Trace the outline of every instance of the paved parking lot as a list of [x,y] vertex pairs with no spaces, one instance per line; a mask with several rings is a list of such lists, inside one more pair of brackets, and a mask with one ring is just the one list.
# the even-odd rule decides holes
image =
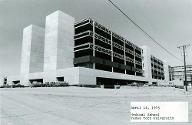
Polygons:
[[[89,88],[69,87],[65,87],[63,88],[30,88],[0,89],[0,113],[1,125],[140,125],[141,123],[130,123],[129,118],[130,110],[129,106],[131,101],[189,101],[189,118],[191,122],[192,120],[192,89],[189,89],[189,92],[179,89],[164,87],[128,87],[114,90],[114,89]],[[189,123],[177,123],[176,125],[191,125],[192,122]],[[174,123],[158,123],[158,125],[168,125],[172,124],[175,125]],[[154,123],[143,123],[145,125],[154,125]]]

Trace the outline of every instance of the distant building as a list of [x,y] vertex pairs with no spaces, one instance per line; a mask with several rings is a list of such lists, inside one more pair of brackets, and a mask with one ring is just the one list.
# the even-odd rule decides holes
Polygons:
[[[185,80],[184,75],[184,66],[173,66],[175,67],[171,67],[170,72],[172,79],[170,80],[179,80],[184,81]],[[187,82],[190,83],[192,82],[192,65],[187,65],[186,68],[187,78]]]
[[23,38],[21,62],[21,74],[16,76],[8,76],[8,84],[15,84],[20,83],[26,86],[28,86],[34,82],[50,82],[65,81],[72,85],[96,85],[113,86],[117,84],[124,85],[130,84],[134,82],[152,84],[166,83],[169,81],[168,66],[165,62],[151,55],[150,49],[146,46],[138,47],[138,46],[100,24],[90,19],[86,19],[76,23],[74,18],[60,11],[56,11],[46,17],[46,22],[45,29],[34,25],[31,25],[23,29]]
[[0,79],[0,87],[6,85],[7,85],[7,77],[4,77]]

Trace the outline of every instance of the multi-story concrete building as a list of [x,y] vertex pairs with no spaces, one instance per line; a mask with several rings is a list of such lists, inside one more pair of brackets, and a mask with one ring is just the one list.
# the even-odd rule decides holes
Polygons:
[[[170,72],[171,77],[172,79],[170,80],[177,80],[184,81],[185,80],[184,75],[184,66],[173,66],[175,67],[171,67]],[[192,65],[188,65],[186,66],[187,80],[188,84],[192,83]]]
[[36,26],[30,26],[24,29],[23,36],[22,56],[21,63],[21,74],[17,76],[9,76],[8,79],[9,84],[15,83],[19,82],[27,86],[35,81],[38,82],[46,82],[65,81],[72,85],[97,85],[104,84],[107,86],[112,86],[116,84],[121,84],[123,85],[135,82],[146,83],[165,83],[168,79],[168,67],[166,63],[150,55],[150,49],[145,46],[139,47],[126,39],[98,23],[90,19],[87,19],[76,23],[74,18],[60,11],[56,11],[46,17],[46,21],[45,30]]
[[75,24],[75,46],[74,50],[75,52],[74,65],[77,66],[85,67],[95,69],[126,74],[138,76],[143,76],[142,65],[142,54],[143,50],[139,47],[113,32],[108,29],[100,24],[90,19],[85,20]]

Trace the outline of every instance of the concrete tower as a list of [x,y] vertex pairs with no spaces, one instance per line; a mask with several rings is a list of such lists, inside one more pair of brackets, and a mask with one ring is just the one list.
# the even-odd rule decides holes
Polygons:
[[51,14],[46,17],[45,37],[44,62],[44,71],[46,75],[45,76],[45,82],[48,81],[56,81],[56,70],[59,69],[63,69],[73,67],[73,62],[74,54],[73,50],[74,46],[74,25],[75,19],[72,17],[60,11],[57,11]]
[[147,80],[148,78],[149,84],[152,84],[152,80],[151,65],[151,51],[149,47],[147,46],[143,46],[141,47],[143,50],[143,55],[144,59],[143,60],[143,64],[144,76]]
[[22,47],[21,62],[21,83],[25,85],[28,85],[28,74],[31,73],[37,72],[41,72],[43,71],[44,57],[44,29],[40,27],[33,25],[27,26],[29,27],[24,28],[23,33]]
[[163,63],[164,61],[164,68],[165,82],[168,83],[169,83],[169,69],[167,61],[164,60]]

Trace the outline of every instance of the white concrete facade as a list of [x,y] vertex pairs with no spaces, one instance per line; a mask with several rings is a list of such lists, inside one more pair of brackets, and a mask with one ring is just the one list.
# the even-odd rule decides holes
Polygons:
[[[97,77],[108,78],[115,79],[130,80],[141,81],[146,82],[148,80],[144,77],[137,76],[131,75],[130,75],[119,73],[105,71],[94,69],[87,68],[81,67],[71,67],[73,68],[69,68],[57,70],[55,71],[56,73],[55,78],[56,80],[56,77],[64,77],[64,81],[65,81],[71,85],[96,85],[96,79]],[[46,78],[47,80],[47,75],[50,75],[45,72],[38,72],[36,73],[31,73],[27,76],[29,76],[28,82],[29,84],[29,80],[38,79],[43,79],[44,82]],[[11,76],[10,79],[9,83],[11,83],[11,81],[16,81],[20,79],[20,77],[18,76]],[[53,81],[48,81],[51,82],[56,82],[57,80]]]
[[152,84],[152,80],[151,65],[151,56],[150,52],[151,54],[149,47],[147,46],[143,46],[141,47],[143,50],[143,58],[144,56],[143,60],[143,64],[144,76],[147,80],[148,78],[149,84]]
[[127,80],[138,81],[147,82],[147,79],[144,77],[131,75],[119,73],[111,72],[100,70],[87,68],[79,67],[79,84],[92,85],[96,85],[96,78],[99,77],[105,78],[118,79]]
[[31,25],[25,28],[24,27],[23,34],[22,48],[21,63],[21,74],[24,74],[36,72],[43,71],[44,57],[44,29],[40,27],[33,25]]
[[165,81],[164,79],[165,83],[167,83],[169,82],[169,67],[167,61],[163,61],[164,63],[164,69]]
[[45,32],[44,34],[44,29],[40,27],[33,25],[32,26],[32,37],[31,48],[30,63],[30,68],[29,72],[32,73],[37,72],[41,72],[43,71],[44,59],[44,36]]
[[69,83],[71,85],[96,85],[96,78],[99,77],[115,79],[129,80],[142,81],[144,82],[148,80],[144,77],[130,75],[119,73],[112,72],[100,70],[87,68],[81,67],[72,67],[74,68],[69,68],[62,70],[57,70],[57,77],[60,76],[64,76],[65,81]]
[[44,62],[44,72],[46,72],[45,81],[55,81],[56,79],[56,70],[59,69],[63,69],[73,67],[73,60],[74,56],[73,52],[74,44],[74,27],[75,19],[72,17],[60,11],[57,11],[51,14],[46,17],[45,37],[45,44],[44,55],[45,53]]
[[44,29],[38,26],[33,25],[27,26],[29,27],[24,28],[23,33],[22,47],[21,64],[21,68],[20,73],[22,78],[21,79],[21,83],[27,85],[28,79],[28,74],[31,73],[35,72],[39,72],[43,71],[44,59]]

